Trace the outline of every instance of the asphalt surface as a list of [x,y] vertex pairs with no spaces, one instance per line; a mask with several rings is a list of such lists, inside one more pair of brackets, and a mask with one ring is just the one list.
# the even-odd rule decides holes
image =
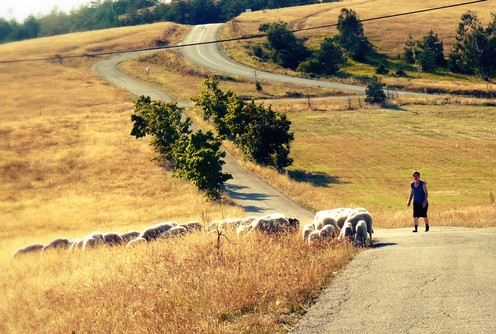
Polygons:
[[[409,229],[375,229],[374,247],[359,254],[345,269],[338,273],[329,288],[324,291],[321,297],[290,333],[415,333],[496,333],[496,228],[477,229],[459,228],[438,228],[433,221],[431,231],[426,233],[421,229],[416,235]],[[304,224],[312,219],[314,214],[300,207],[270,186],[253,175],[227,156],[225,170],[233,175],[234,179],[227,183],[226,189],[230,196],[250,214],[281,212],[299,218]],[[119,72],[116,67],[121,62],[137,55],[133,53],[120,55],[93,65],[93,70],[104,79],[137,95],[149,95],[154,99],[173,100],[165,94]],[[183,50],[186,57],[216,72],[221,67],[224,73],[235,73],[230,60],[220,64],[221,58],[210,58],[209,54],[222,56],[215,45],[206,45],[202,47],[188,47],[192,53],[201,54],[202,61]],[[213,37],[207,34],[209,25],[193,27],[185,43]],[[287,77],[283,82],[300,84],[308,80]],[[257,79],[267,80],[264,72],[257,71]],[[353,92],[363,92],[362,87],[348,89]],[[208,52],[204,51],[203,47],[215,49]],[[254,69],[247,68],[252,74]]]
[[477,229],[459,228],[438,228],[434,227],[428,232],[411,233],[412,228],[404,229],[377,230],[375,237],[375,247],[360,253],[336,278],[329,288],[324,291],[319,300],[293,329],[290,334],[358,333],[496,333],[496,228]]

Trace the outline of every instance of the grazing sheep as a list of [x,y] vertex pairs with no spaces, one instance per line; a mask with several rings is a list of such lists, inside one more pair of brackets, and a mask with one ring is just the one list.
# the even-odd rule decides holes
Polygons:
[[127,248],[133,247],[139,244],[146,243],[147,243],[147,240],[141,237],[138,237],[131,240],[127,243],[126,248]]
[[187,228],[178,225],[171,228],[160,235],[160,237],[169,238],[186,235],[185,234],[188,232]]
[[358,246],[363,247],[365,246],[367,235],[367,225],[365,221],[363,220],[361,220],[357,223],[356,228],[356,233],[355,240],[358,245]]
[[48,244],[43,248],[43,251],[47,251],[47,250],[60,248],[67,249],[70,247],[71,243],[72,242],[67,239],[63,238],[59,238],[54,240]]
[[308,239],[308,235],[315,230],[315,228],[313,224],[305,224],[302,230],[302,237],[304,242],[306,242]]
[[126,243],[130,241],[139,237],[140,233],[139,231],[133,230],[124,233],[120,235],[124,242]]
[[82,245],[82,249],[84,250],[89,247],[94,247],[100,244],[104,244],[105,242],[104,236],[102,233],[98,232],[93,232],[84,238]]
[[35,243],[37,244],[32,244],[19,249],[14,252],[13,257],[15,257],[24,254],[37,252],[42,251],[45,246],[45,244],[39,243]]
[[320,231],[320,238],[323,239],[330,239],[335,237],[336,235],[336,230],[334,226],[330,225],[325,225]]
[[237,238],[241,238],[241,237],[249,232],[249,226],[245,225],[240,225],[236,230],[236,234]]
[[244,225],[248,225],[253,222],[253,220],[257,217],[251,216],[247,216],[249,217],[241,218],[227,218],[225,219],[212,221],[207,228],[207,230],[209,233],[217,230],[217,228],[220,229],[224,228],[225,229],[237,229],[239,226]]
[[349,222],[345,222],[338,238],[339,239],[347,239],[351,241],[353,240],[354,233],[353,232],[353,227],[351,223]]
[[254,231],[262,232],[268,234],[275,234],[287,232],[291,232],[297,230],[299,226],[299,220],[295,218],[288,218],[284,215],[279,213],[262,216],[257,218],[249,225],[249,230],[248,235]]
[[366,209],[360,208],[361,209],[357,209],[351,213],[350,214],[346,220],[346,222],[350,222],[352,224],[353,232],[354,233],[356,233],[356,227],[357,223],[361,220],[365,220],[367,227],[367,232],[369,233],[370,239],[370,243],[372,243],[373,223],[372,218],[370,214]]
[[190,222],[189,222],[178,225],[181,226],[187,229],[188,232],[198,231],[202,231],[202,227],[203,228],[200,222],[194,221]]
[[124,241],[120,234],[113,232],[109,232],[105,234],[104,235],[104,243],[111,246],[120,245],[124,243]]
[[352,209],[350,208],[337,208],[335,209],[318,211],[315,216],[313,223],[316,229],[322,229],[323,226],[328,225],[332,225],[337,230],[342,228],[344,221],[347,217],[349,213]]
[[68,251],[71,252],[73,252],[77,250],[78,249],[82,249],[83,241],[84,243],[84,238],[80,239],[74,240],[71,242],[71,244]]
[[308,235],[308,239],[307,243],[310,245],[313,245],[319,243],[321,239],[320,230],[314,230]]
[[159,237],[164,233],[170,229],[176,226],[177,226],[177,224],[173,222],[165,222],[163,223],[159,223],[147,228],[140,233],[139,237],[143,238],[148,241],[150,241]]

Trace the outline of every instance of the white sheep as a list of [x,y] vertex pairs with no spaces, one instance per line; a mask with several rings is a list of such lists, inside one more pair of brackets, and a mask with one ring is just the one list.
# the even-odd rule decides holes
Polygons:
[[303,226],[302,233],[302,238],[305,243],[308,239],[308,235],[315,230],[315,228],[313,224],[307,224]]
[[181,236],[185,235],[188,231],[185,227],[179,225],[171,228],[160,235],[160,237],[169,238]]
[[349,222],[345,222],[338,238],[339,239],[347,239],[351,241],[353,240],[354,233],[353,232],[353,227],[351,223]]
[[334,226],[332,225],[325,225],[320,231],[320,238],[324,240],[325,239],[330,239],[336,237],[336,230]]
[[104,236],[102,233],[98,232],[93,232],[84,238],[82,244],[82,249],[84,250],[89,247],[94,247],[98,245],[106,243],[105,242]]
[[120,235],[123,240],[125,243],[130,242],[128,241],[138,238],[140,234],[140,232],[135,230],[133,230],[123,233]]
[[357,223],[356,228],[356,233],[355,240],[358,246],[363,247],[365,246],[367,235],[367,225],[365,221],[363,220],[361,220]]
[[141,237],[138,237],[131,240],[127,243],[126,248],[127,248],[133,247],[139,244],[146,243],[147,243],[147,240]]
[[68,249],[70,247],[71,243],[72,242],[67,239],[63,238],[58,238],[52,241],[43,248],[43,251],[47,251],[47,250],[60,248],[64,249]]
[[320,230],[323,226],[328,225],[332,225],[337,230],[341,229],[349,213],[353,209],[349,208],[335,208],[337,209],[326,210],[322,210],[317,212],[314,218],[313,225],[314,223],[315,228]]
[[41,243],[34,243],[36,244],[32,244],[19,249],[14,252],[13,257],[19,256],[19,255],[37,252],[42,251],[45,246],[45,244]]
[[159,237],[164,233],[170,229],[178,225],[176,224],[178,223],[170,222],[161,222],[163,223],[159,223],[147,228],[140,233],[139,237],[143,238],[148,241],[150,241]]
[[191,221],[193,222],[189,222],[178,225],[181,226],[187,229],[188,232],[198,231],[202,231],[202,227],[203,228],[200,222],[196,221]]
[[310,233],[309,233],[308,237],[307,242],[309,245],[313,245],[319,243],[321,239],[320,232],[320,230],[315,230]]
[[113,232],[108,232],[103,235],[104,237],[104,243],[111,246],[120,245],[124,243],[124,240],[119,233]]
[[227,218],[220,220],[215,220],[211,222],[207,228],[208,233],[214,232],[218,229],[230,229],[234,230],[238,228],[239,226],[244,225],[248,225],[254,221],[257,218],[253,216],[247,216],[249,217],[241,218]]
[[240,238],[245,235],[249,232],[249,226],[245,225],[240,225],[236,230],[236,234],[237,238]]
[[361,208],[357,209],[356,209],[352,212],[350,214],[346,220],[346,222],[348,222],[352,224],[353,232],[354,235],[356,232],[356,227],[357,223],[361,220],[364,220],[367,226],[367,231],[370,237],[370,243],[372,244],[373,223],[372,218],[370,214],[366,209]]
[[299,220],[295,218],[289,218],[284,215],[279,213],[262,216],[257,218],[249,225],[249,234],[255,231],[260,232],[267,234],[275,234],[287,232],[292,232],[298,229],[299,225]]

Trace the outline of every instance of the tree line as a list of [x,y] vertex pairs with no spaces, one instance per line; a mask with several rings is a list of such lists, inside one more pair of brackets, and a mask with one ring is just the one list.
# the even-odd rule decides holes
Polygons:
[[[267,40],[262,43],[258,43],[251,46],[251,54],[263,61],[271,61],[283,67],[313,75],[334,75],[346,64],[348,58],[362,62],[374,58],[374,48],[365,35],[363,27],[356,12],[343,7],[338,18],[337,35],[324,38],[317,50],[310,50],[305,45],[305,39],[296,37],[285,22],[264,23],[259,26],[259,31],[267,33]],[[446,68],[453,72],[477,75],[487,80],[496,75],[496,14],[492,14],[492,20],[485,28],[474,12],[469,11],[463,15],[457,29],[454,45],[446,60],[443,42],[432,30],[420,40],[414,40],[410,33],[407,38],[402,57],[404,62],[415,65],[419,71],[434,72],[440,68]],[[384,64],[380,64],[376,69],[377,74],[388,74],[389,70]],[[403,69],[398,69],[395,74],[399,76],[407,76]]]
[[157,0],[97,0],[66,13],[55,8],[47,15],[38,17],[30,16],[22,22],[0,18],[0,43],[75,32],[144,24],[149,23],[167,21],[185,24],[198,24],[224,22],[238,15],[248,9],[256,10],[278,8],[318,3],[317,0],[172,0],[168,2]]

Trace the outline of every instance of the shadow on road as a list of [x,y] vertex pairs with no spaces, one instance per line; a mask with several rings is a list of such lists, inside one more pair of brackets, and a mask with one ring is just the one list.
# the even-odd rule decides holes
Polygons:
[[[244,192],[243,189],[249,189],[245,186],[236,185],[232,184],[226,184],[225,189],[229,196],[235,201],[255,201],[253,202],[263,201],[273,196],[267,194],[261,193],[254,193]],[[248,204],[242,205],[246,212],[254,213],[261,212],[265,210],[264,208]]]
[[340,181],[338,177],[331,176],[326,173],[322,172],[311,172],[300,170],[296,170],[292,171],[287,171],[290,178],[298,182],[305,182],[313,184],[315,186],[322,187],[326,187],[332,184],[345,184],[350,182],[344,182]]
[[393,246],[397,245],[397,243],[389,242],[381,242],[377,243],[374,243],[372,247],[373,248],[380,248],[389,246]]

